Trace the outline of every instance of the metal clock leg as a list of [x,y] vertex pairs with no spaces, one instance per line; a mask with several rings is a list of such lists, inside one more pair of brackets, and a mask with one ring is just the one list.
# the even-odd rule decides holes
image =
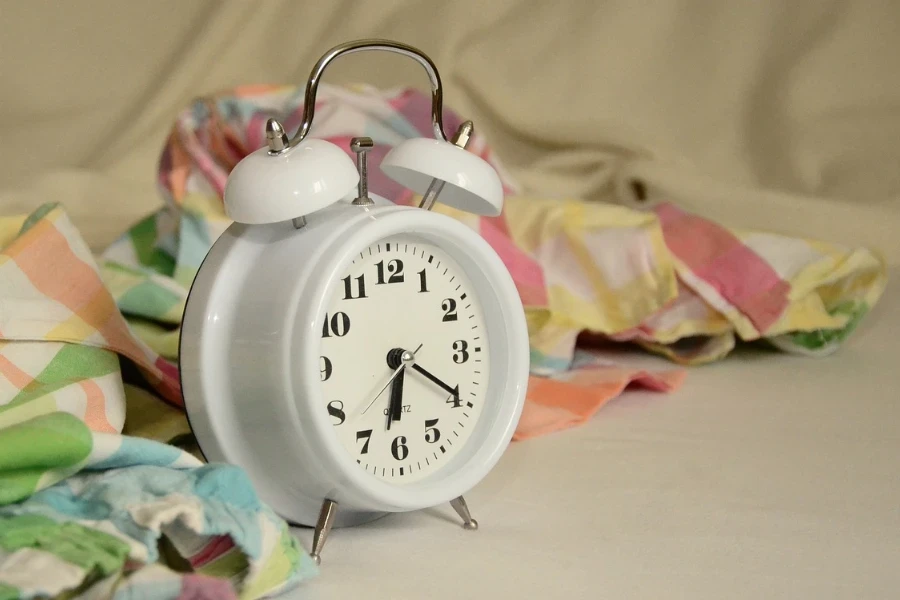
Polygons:
[[477,530],[478,524],[476,520],[472,518],[466,502],[463,496],[460,496],[450,501],[450,504],[463,521],[463,527],[467,530]]
[[320,564],[321,560],[320,555],[328,535],[332,527],[337,509],[337,503],[331,500],[326,499],[322,505],[317,523],[315,527],[313,538],[311,556],[316,564]]

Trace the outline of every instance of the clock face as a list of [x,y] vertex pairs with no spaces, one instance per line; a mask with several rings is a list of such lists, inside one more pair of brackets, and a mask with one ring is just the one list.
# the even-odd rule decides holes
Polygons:
[[[319,368],[327,411],[337,437],[360,468],[378,478],[398,484],[415,482],[440,470],[466,445],[483,411],[490,372],[487,330],[481,303],[468,276],[445,251],[419,237],[397,236],[381,240],[359,253],[338,281],[322,320]],[[406,363],[400,360],[403,350],[408,352]]]

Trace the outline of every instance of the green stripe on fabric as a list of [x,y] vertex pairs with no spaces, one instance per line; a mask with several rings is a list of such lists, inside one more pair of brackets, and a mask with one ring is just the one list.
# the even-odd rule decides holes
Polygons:
[[115,268],[110,268],[110,263],[105,263],[100,270],[102,280],[114,298],[118,298],[126,293],[133,287],[148,278],[148,274],[144,272]]
[[175,260],[170,256],[158,250],[155,246],[157,238],[156,215],[151,215],[137,223],[129,231],[129,236],[133,244],[134,249],[140,263],[163,275],[172,276],[175,266]]
[[135,276],[137,280],[147,277],[147,273],[136,267],[132,267],[118,262],[107,260],[100,265],[102,271],[108,270],[113,272]]
[[65,412],[58,412],[45,415],[0,430],[0,474],[23,469],[43,468],[47,470],[76,464],[86,458],[92,449],[93,439],[91,432],[85,423],[73,415]]
[[182,302],[182,297],[171,290],[149,280],[144,280],[130,288],[117,298],[117,304],[124,313],[138,314],[152,318],[158,318],[164,316],[175,306]]
[[0,507],[17,502],[29,497],[36,492],[42,476],[48,471],[44,469],[22,469],[14,471],[7,471],[0,469]]
[[19,233],[20,236],[26,232],[43,219],[51,212],[60,206],[58,203],[47,203],[42,205],[30,214],[25,221],[22,226]]
[[90,346],[74,344],[66,344],[54,358],[35,379],[45,384],[65,380],[79,380],[100,377],[119,371],[119,364],[118,357],[114,352]]
[[864,302],[844,302],[829,310],[830,315],[846,315],[850,318],[844,327],[837,329],[823,329],[804,332],[796,332],[789,334],[789,339],[796,345],[811,351],[820,350],[836,344],[842,343],[857,327],[869,310],[869,306]]
[[101,377],[119,371],[119,359],[115,353],[107,350],[90,346],[74,344],[64,344],[61,349],[33,381],[18,394],[4,407],[0,407],[0,412],[11,407],[51,393],[80,381]]
[[3,583],[0,583],[0,600],[18,600],[21,596],[19,589]]
[[129,552],[129,545],[124,541],[110,534],[75,523],[69,522],[60,523],[39,515],[17,515],[0,519],[0,547],[11,552],[24,548],[34,548],[50,553],[67,562],[89,571],[99,571],[101,575],[108,575],[119,570],[124,564]]

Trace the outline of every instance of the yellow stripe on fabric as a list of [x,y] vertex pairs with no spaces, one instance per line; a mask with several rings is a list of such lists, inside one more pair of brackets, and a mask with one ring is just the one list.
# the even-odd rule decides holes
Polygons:
[[[839,284],[856,279],[861,279],[865,281],[865,286],[877,286],[886,279],[886,265],[873,255],[865,251],[856,250],[846,255],[829,273],[824,273],[817,281],[812,281],[804,285],[802,280],[796,283],[800,289],[811,289],[828,287],[832,284]],[[792,285],[796,284],[792,281]]]
[[222,201],[217,195],[206,194],[195,192],[186,193],[182,201],[182,207],[186,211],[209,217],[223,219],[227,219],[224,210]]
[[796,288],[796,293],[792,292],[793,299],[784,316],[769,329],[767,335],[772,336],[799,331],[812,331],[822,329],[839,329],[845,327],[850,319],[850,315],[833,312],[835,308],[847,302],[864,302],[869,306],[875,305],[883,292],[887,278],[885,263],[877,255],[858,250],[847,253],[843,252],[838,260],[833,263],[833,256],[803,271],[791,282]]
[[622,287],[613,287],[598,271],[587,249],[577,240],[570,240],[570,247],[574,256],[584,273],[588,275],[595,297],[589,300],[576,297],[564,286],[549,286],[550,310],[575,315],[575,319],[589,329],[606,333],[637,327],[644,319],[657,312],[677,295],[677,284],[674,269],[658,268],[655,272],[643,273]]
[[99,333],[97,329],[84,321],[79,315],[73,313],[67,320],[57,325],[45,334],[45,339],[49,340],[79,343],[94,335]]
[[809,239],[804,239],[803,241],[808,244],[811,249],[824,257],[832,259],[835,264],[841,261],[847,253],[847,249],[837,245],[817,240]]
[[[565,303],[565,311],[574,311],[587,328],[604,332],[614,332],[638,326],[642,321],[659,310],[677,294],[677,283],[673,265],[665,253],[654,257],[651,270],[639,273],[630,282],[616,286],[605,278],[584,243],[583,223],[606,223],[606,227],[641,227],[635,234],[637,243],[647,240],[656,232],[661,237],[661,232],[654,218],[622,211],[619,207],[605,207],[598,211],[592,204],[587,211],[585,203],[570,203],[565,213],[566,223],[566,233],[573,255],[589,278],[596,297],[593,305],[577,299],[561,287],[551,289],[551,309],[556,309],[553,299]],[[596,212],[607,213],[607,219],[600,218]]]
[[533,332],[537,331],[552,319],[552,314],[550,310],[543,308],[524,307],[527,328],[529,332]]
[[30,400],[27,402],[5,408],[0,406],[0,429],[18,424],[29,420],[33,418],[57,412],[58,406],[56,399],[52,394],[47,394]]
[[788,279],[791,287],[789,298],[793,300],[804,297],[820,286],[843,276],[847,271],[845,266],[849,257],[845,254],[834,256],[824,256],[819,260],[808,264]]
[[241,591],[240,596],[241,600],[249,600],[264,596],[281,587],[294,570],[300,558],[295,541],[287,528],[283,528],[281,534],[280,542],[276,545],[268,559],[248,584]]
[[236,546],[216,558],[212,561],[196,569],[197,572],[202,574],[220,578],[233,578],[237,576],[242,578],[249,568],[249,563],[245,554]]
[[539,198],[511,197],[505,200],[505,216],[510,235],[514,242],[528,252],[534,253],[543,242],[557,235],[558,222],[562,217],[561,213],[567,201],[553,201]]
[[17,237],[28,216],[26,214],[12,216],[0,217],[0,250]]
[[549,318],[541,319],[541,325],[535,329],[529,328],[529,338],[532,349],[537,350],[546,356],[559,357],[569,356],[573,352],[577,335],[581,332],[581,327],[563,314],[550,314]]
[[659,229],[658,219],[654,213],[639,211],[613,204],[591,203],[578,200],[572,200],[568,203],[579,208],[581,219],[580,223],[583,229],[598,229],[614,227],[639,229],[654,228]]
[[[481,224],[481,217],[465,211],[448,206],[444,204],[438,203],[432,210],[437,213],[443,214],[452,218],[467,226],[475,232],[479,232]],[[421,196],[414,196],[412,205],[417,206],[421,200]]]
[[180,327],[175,329],[167,328],[157,323],[140,319],[128,318],[127,320],[133,332],[156,353],[166,358],[173,359],[177,359],[180,334]]
[[791,303],[786,310],[784,315],[769,328],[769,335],[772,336],[787,332],[809,331],[844,327],[849,318],[846,314],[833,316],[829,315],[819,295],[815,294],[810,294]]
[[678,364],[687,366],[707,364],[723,358],[735,348],[735,336],[730,332],[725,334],[702,339],[696,347],[684,347],[677,344],[666,345],[645,341],[637,341],[638,345],[649,351],[666,357]]
[[671,344],[683,338],[700,335],[711,336],[724,334],[732,331],[732,326],[726,319],[717,313],[711,312],[708,318],[704,319],[686,319],[682,320],[672,327],[665,329],[653,329],[653,336],[654,341],[664,344]]
[[555,315],[565,315],[574,326],[600,333],[615,333],[636,327],[645,319],[662,308],[671,297],[667,290],[649,290],[644,282],[637,281],[624,290],[616,291],[595,286],[595,293],[599,295],[590,301],[574,295],[564,286],[554,285],[547,288],[550,301],[551,313]]
[[[564,323],[576,331],[584,329],[605,333],[612,333],[635,327],[675,297],[677,293],[677,282],[674,266],[655,215],[612,205],[590,204],[577,200],[556,200],[526,197],[507,198],[505,215],[511,238],[516,244],[532,254],[543,264],[549,259],[540,255],[548,251],[557,263],[568,255],[570,267],[585,284],[583,292],[574,291],[563,276],[559,276],[559,283],[554,283],[554,273],[546,273],[549,315],[542,317],[545,321],[552,320],[555,327],[565,327]],[[592,231],[600,232],[616,229],[633,234],[635,243],[643,245],[641,250],[651,255],[649,268],[636,273],[630,281],[614,285],[607,279],[583,240]],[[534,321],[539,313],[534,313],[529,324],[529,331],[536,331]],[[547,347],[539,342],[542,350]]]
[[164,402],[160,401],[158,397],[146,390],[132,385],[124,385],[126,400],[126,413],[123,434],[155,440],[165,443],[169,443],[178,436],[191,433],[184,411],[178,409]]

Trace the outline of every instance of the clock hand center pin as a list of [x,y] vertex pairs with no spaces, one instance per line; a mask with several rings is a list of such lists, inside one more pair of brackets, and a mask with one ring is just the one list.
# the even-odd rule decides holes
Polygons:
[[[410,352],[399,348],[395,348],[388,352],[387,358],[389,367],[393,368],[394,371],[375,396],[364,409],[361,414],[365,414],[394,380],[403,369],[415,363],[415,355],[424,345],[420,343],[416,350]],[[400,362],[394,366],[393,360]],[[396,355],[396,359],[391,358]]]
[[415,355],[397,348],[390,351],[387,356],[387,363],[390,368],[402,369],[398,373],[392,385],[386,429],[390,430],[391,424],[395,421],[401,420],[402,414],[402,402],[403,386],[405,374],[405,367],[410,366],[415,364]]

